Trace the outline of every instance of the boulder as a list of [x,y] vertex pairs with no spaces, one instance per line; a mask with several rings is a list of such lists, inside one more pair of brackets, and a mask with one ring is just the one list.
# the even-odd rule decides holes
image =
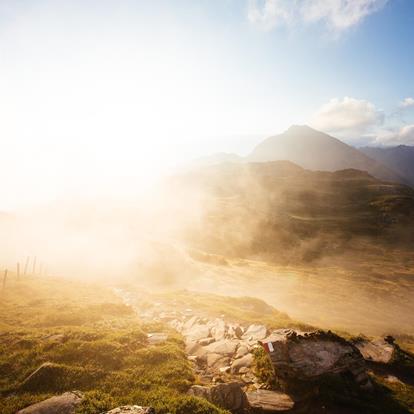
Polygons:
[[282,329],[273,332],[271,336],[261,343],[269,355],[280,382],[284,383],[288,387],[302,381],[302,384],[311,383],[327,375],[349,374],[360,386],[367,387],[371,385],[366,369],[365,361],[358,348],[351,343],[331,332],[317,331],[307,333],[286,329]]
[[186,321],[183,325],[182,329],[184,332],[187,331],[192,328],[192,326],[200,319],[196,316],[192,316],[191,318]]
[[105,414],[154,414],[156,413],[154,409],[150,407],[145,407],[134,405],[130,405],[126,406],[121,406],[106,412]]
[[197,324],[193,324],[191,328],[190,328],[184,332],[184,335],[188,338],[195,341],[205,338],[209,337],[210,333],[210,328],[206,325],[199,324],[195,323]]
[[358,348],[365,360],[380,363],[387,364],[392,362],[396,356],[397,352],[396,346],[394,345],[392,341],[384,339],[376,339],[371,341],[367,339],[363,338],[359,338],[353,342],[357,348]]
[[210,353],[213,353],[231,356],[234,355],[235,352],[238,345],[238,341],[228,340],[225,339],[220,341],[214,342],[204,348]]
[[241,358],[234,360],[231,366],[231,372],[234,373],[238,373],[241,367],[249,368],[252,366],[253,362],[253,354],[249,353],[247,354]]
[[237,349],[237,351],[235,355],[235,359],[240,358],[244,356],[249,353],[249,347],[247,345],[241,344]]
[[77,407],[81,402],[83,398],[83,394],[77,391],[67,392],[63,394],[58,396],[54,396],[50,398],[32,405],[21,410],[16,413],[19,414],[74,414]]
[[219,368],[224,367],[229,365],[230,359],[230,358],[221,354],[212,353],[208,353],[210,354],[207,354],[207,366],[210,368]]
[[207,338],[204,338],[198,341],[199,344],[203,346],[206,346],[216,341],[215,340],[215,339],[211,337]]
[[292,412],[295,404],[290,396],[282,392],[278,391],[273,391],[260,389],[258,390],[246,393],[246,394],[249,405],[255,410],[257,410],[260,412]]
[[264,325],[260,325],[254,324],[249,326],[245,333],[243,334],[242,339],[254,341],[263,340],[267,335],[267,329]]
[[90,381],[91,374],[83,367],[69,367],[65,365],[47,362],[41,365],[24,380],[19,386],[19,390],[24,391],[40,393],[43,392],[55,392],[56,390],[60,390],[64,391],[69,388],[75,388],[80,383],[84,383]]
[[227,410],[229,410],[234,413],[243,413],[248,407],[248,402],[246,396],[239,383],[223,383],[210,387],[195,385],[189,390],[189,394],[195,396],[203,398],[216,405]]
[[225,338],[226,330],[226,326],[224,320],[220,319],[215,319],[215,320],[211,322],[211,331],[212,335],[216,341],[219,341],[224,339]]

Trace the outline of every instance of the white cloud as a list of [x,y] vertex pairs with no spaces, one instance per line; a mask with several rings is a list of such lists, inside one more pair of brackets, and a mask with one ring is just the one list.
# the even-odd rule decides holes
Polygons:
[[388,0],[249,0],[248,7],[248,17],[249,21],[264,28],[264,29],[269,30],[279,25],[289,25],[295,23],[312,23],[323,22],[331,29],[338,32],[342,31],[356,25],[364,20],[364,18],[384,7]]
[[399,107],[404,109],[406,108],[413,107],[414,105],[414,98],[410,97],[408,97],[399,103]]
[[374,104],[365,100],[361,100],[349,97],[344,97],[343,99],[333,98],[327,103],[321,106],[311,119],[310,123],[312,127],[325,132],[336,133],[340,135],[355,135],[362,134],[367,131],[372,127],[377,126],[383,123],[384,116],[383,112],[377,109]]
[[388,145],[398,145],[402,144],[409,145],[414,145],[414,124],[410,124],[402,127],[398,129],[394,129],[381,131],[377,134],[375,141],[377,144]]

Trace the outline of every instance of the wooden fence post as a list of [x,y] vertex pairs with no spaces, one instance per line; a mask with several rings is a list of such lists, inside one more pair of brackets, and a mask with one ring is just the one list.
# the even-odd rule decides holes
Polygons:
[[20,279],[20,263],[18,262],[17,261],[16,270],[17,279]]
[[24,269],[23,275],[26,275],[28,270],[29,262],[30,258],[31,257],[27,256]]
[[32,274],[35,275],[36,269],[36,262],[37,258],[35,255],[33,262]]
[[3,282],[3,290],[5,289],[7,277],[8,271],[8,269],[5,269],[4,273]]

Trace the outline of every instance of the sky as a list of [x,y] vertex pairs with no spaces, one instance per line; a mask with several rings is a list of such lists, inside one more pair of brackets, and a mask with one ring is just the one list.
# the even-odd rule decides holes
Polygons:
[[307,124],[338,137],[355,146],[414,144],[414,1],[409,0],[67,0],[0,0],[0,180],[1,186],[0,211],[71,197],[116,194],[122,196],[151,184],[153,178],[188,160],[216,152],[233,152],[245,156],[262,138],[281,132],[293,124]]

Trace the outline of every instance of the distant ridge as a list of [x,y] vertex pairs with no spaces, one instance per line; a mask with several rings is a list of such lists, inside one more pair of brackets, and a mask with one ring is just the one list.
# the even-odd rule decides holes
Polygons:
[[410,185],[414,187],[414,146],[400,145],[395,147],[386,147],[382,148],[378,147],[365,147],[358,149],[369,157],[376,160],[391,169],[397,172],[401,176],[407,179]]
[[254,162],[264,162],[280,160],[288,160],[299,165],[304,168],[311,170],[334,171],[346,169],[355,169],[367,172],[378,179],[395,182],[408,183],[408,180],[404,178],[399,174],[377,160],[371,158],[362,152],[325,133],[315,130],[308,126],[293,125],[283,133],[266,139],[255,147],[251,154],[247,156],[247,161]]

